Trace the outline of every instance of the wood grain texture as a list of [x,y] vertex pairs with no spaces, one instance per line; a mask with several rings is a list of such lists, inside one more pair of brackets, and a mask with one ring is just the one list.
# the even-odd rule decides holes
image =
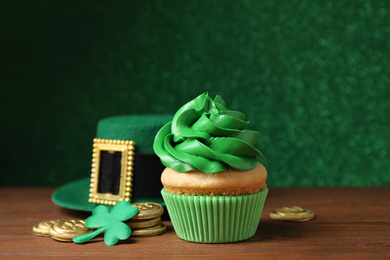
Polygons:
[[[67,259],[73,257],[87,259],[164,258],[186,259],[193,258],[213,258],[220,257],[224,259],[255,258],[281,259],[308,258],[326,258],[349,259],[354,258],[371,259],[390,259],[390,187],[363,188],[271,188],[258,230],[254,237],[242,242],[227,244],[199,244],[182,241],[176,235],[169,220],[163,222],[169,227],[165,234],[153,237],[132,237],[128,240],[111,247],[105,245],[101,236],[89,243],[81,245],[72,243],[58,242],[48,237],[38,237],[33,234],[32,226],[43,220],[76,218],[85,219],[89,214],[60,208],[52,203],[50,198],[54,189],[48,188],[6,188],[0,189],[0,258],[8,259],[21,258],[36,258],[43,259],[52,257]],[[279,222],[270,219],[269,214],[275,207],[298,205],[313,210],[316,214],[316,219],[302,223]]]

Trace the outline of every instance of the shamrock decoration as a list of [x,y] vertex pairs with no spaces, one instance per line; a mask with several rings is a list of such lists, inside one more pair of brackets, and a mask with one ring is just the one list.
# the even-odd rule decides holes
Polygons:
[[85,225],[90,228],[100,228],[88,234],[80,236],[74,237],[73,241],[77,243],[83,243],[95,237],[104,231],[106,231],[104,236],[104,240],[107,246],[111,246],[115,245],[119,239],[124,240],[128,238],[131,234],[131,230],[128,225],[122,222],[127,220],[133,217],[138,213],[139,209],[136,207],[132,207],[128,201],[120,201],[111,209],[111,213],[106,206],[100,205],[93,210],[92,215],[85,220]]

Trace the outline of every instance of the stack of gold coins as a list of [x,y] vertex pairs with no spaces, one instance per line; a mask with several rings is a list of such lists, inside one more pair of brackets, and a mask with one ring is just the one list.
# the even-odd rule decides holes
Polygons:
[[300,222],[304,222],[312,219],[315,218],[315,215],[311,210],[307,209],[297,206],[293,206],[291,207],[284,207],[275,209],[270,213],[270,217],[275,220],[285,221]]
[[35,235],[39,236],[43,236],[46,237],[50,236],[49,234],[49,230],[53,224],[61,220],[49,220],[47,221],[43,221],[37,224],[33,227],[33,231]]
[[140,203],[132,203],[131,206],[139,208],[138,214],[125,223],[131,228],[131,236],[153,236],[162,234],[166,231],[166,227],[161,221],[161,216],[163,215],[164,211],[163,207],[159,204],[151,202],[144,202]]
[[85,222],[82,220],[62,220],[58,222],[53,224],[49,230],[49,235],[54,239],[59,241],[68,242],[72,242],[74,237],[83,235],[91,232],[94,230],[85,226]]
[[40,236],[49,236],[56,240],[64,242],[71,242],[74,237],[86,234],[91,232],[94,230],[85,226],[85,222],[82,220],[50,220],[48,221],[43,221],[33,227],[33,231],[35,235]]

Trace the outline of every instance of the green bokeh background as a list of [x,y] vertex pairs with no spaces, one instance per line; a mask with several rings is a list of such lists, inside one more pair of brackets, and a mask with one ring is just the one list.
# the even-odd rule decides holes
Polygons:
[[257,146],[266,157],[263,161],[269,172],[268,185],[273,186],[373,186],[390,185],[390,1],[348,0],[315,1],[303,0],[279,1],[262,0],[166,1],[29,1],[0,1],[0,83],[2,96],[1,157],[0,186],[57,186],[89,175],[92,143],[98,120],[105,117],[125,114],[174,113],[181,105],[207,90],[211,96],[219,94],[226,100],[228,107],[245,113],[253,128],[263,133]]

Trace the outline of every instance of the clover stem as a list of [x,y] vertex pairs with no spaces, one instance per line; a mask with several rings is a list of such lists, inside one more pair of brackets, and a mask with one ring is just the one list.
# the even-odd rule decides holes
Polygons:
[[107,229],[104,227],[101,228],[96,230],[90,233],[83,235],[74,237],[73,240],[73,242],[78,243],[83,243],[89,240],[94,238],[105,230]]

